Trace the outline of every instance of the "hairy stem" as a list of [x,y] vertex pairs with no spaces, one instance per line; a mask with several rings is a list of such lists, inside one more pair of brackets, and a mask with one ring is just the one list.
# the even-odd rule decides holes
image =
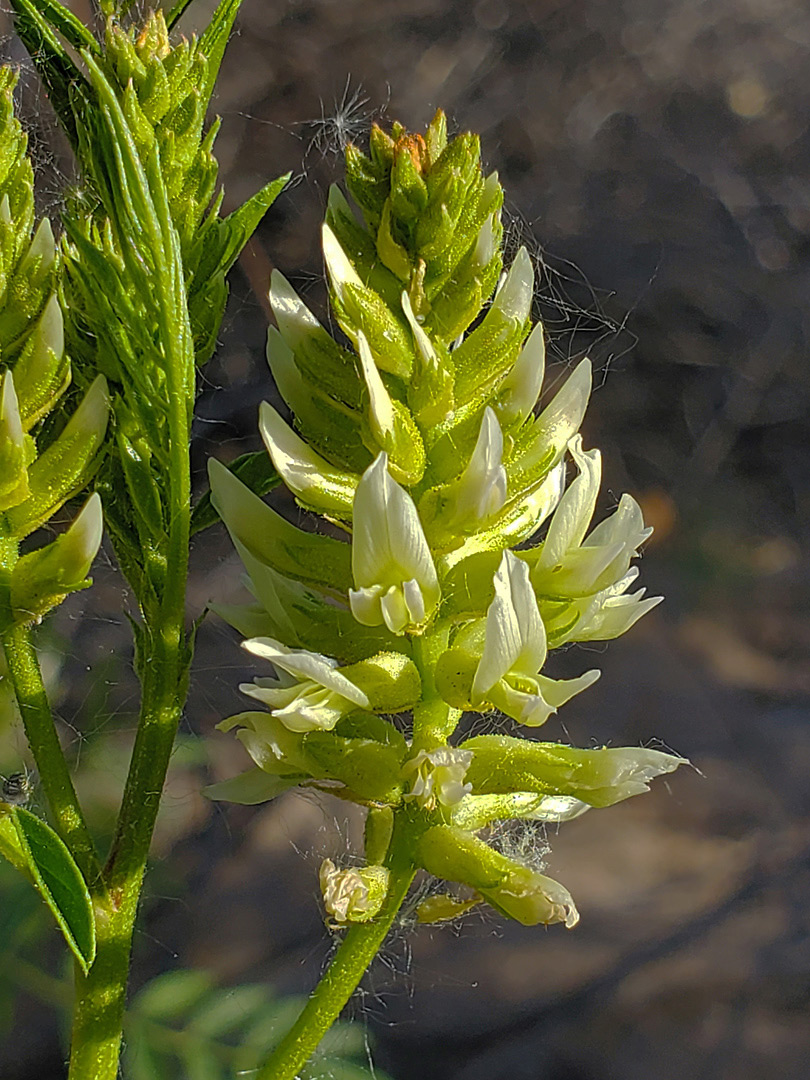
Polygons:
[[368,923],[354,925],[347,932],[332,962],[295,1023],[276,1049],[271,1058],[257,1074],[256,1080],[294,1080],[351,997],[382,944],[404,900],[416,871],[409,859],[402,859],[397,869],[391,866],[391,880],[387,898],[378,916]]
[[[134,747],[112,849],[104,873],[110,904],[96,909],[97,957],[87,976],[77,971],[69,1080],[113,1080],[117,1077],[132,936],[151,840],[170,758],[187,691],[189,651],[185,628],[185,597],[188,572],[190,521],[190,429],[194,384],[194,353],[185,302],[178,302],[183,286],[179,250],[171,226],[165,228],[172,247],[167,253],[171,287],[160,300],[159,325],[167,375],[168,403],[167,469],[163,477],[169,533],[165,547],[165,575],[159,601],[144,607],[139,640],[138,667],[142,684],[141,709]],[[173,320],[173,313],[183,312],[179,326]]]
[[13,625],[1,635],[10,678],[20,711],[26,735],[53,818],[55,827],[69,849],[92,890],[100,874],[100,868],[94,844],[84,819],[73,784],[67,762],[57,734],[29,628]]

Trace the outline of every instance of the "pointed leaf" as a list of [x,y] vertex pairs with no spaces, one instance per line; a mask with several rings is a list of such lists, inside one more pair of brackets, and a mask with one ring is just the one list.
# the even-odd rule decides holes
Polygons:
[[4,805],[0,808],[0,851],[14,865],[29,877],[56,920],[68,945],[85,974],[94,960],[96,945],[93,907],[87,886],[67,847],[51,827],[24,808]]

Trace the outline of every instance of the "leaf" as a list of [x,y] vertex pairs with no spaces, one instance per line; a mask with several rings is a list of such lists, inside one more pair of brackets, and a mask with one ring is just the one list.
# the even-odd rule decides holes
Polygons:
[[83,100],[87,103],[87,83],[54,32],[51,26],[30,0],[10,0],[16,16],[15,29],[29,53],[48,93],[49,100],[57,115],[72,149],[77,152],[79,142],[74,110],[74,106]]
[[242,0],[221,0],[209,24],[200,37],[199,48],[208,61],[208,67],[204,84],[200,88],[202,100],[207,103],[213,90],[225,50]]
[[95,956],[95,923],[92,903],[86,883],[66,846],[50,826],[23,808],[5,806],[0,814],[0,851],[15,867],[28,876],[55,918],[69,947],[86,975]]
[[[124,1080],[230,1080],[234,1077],[252,1074],[297,1019],[305,1001],[290,997],[276,998],[270,988],[261,984],[248,984],[230,988],[216,987],[205,972],[183,970],[156,977],[136,995],[127,1013]],[[341,1022],[334,1035],[327,1036],[327,1053],[318,1055],[302,1075],[310,1080],[338,1077],[342,1080],[372,1080],[366,1061],[365,1034],[359,1026]],[[374,1072],[375,1080],[386,1080],[382,1073]]]

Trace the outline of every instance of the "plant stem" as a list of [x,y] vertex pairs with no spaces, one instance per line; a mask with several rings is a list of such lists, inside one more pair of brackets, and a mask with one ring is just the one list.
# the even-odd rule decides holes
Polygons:
[[158,318],[167,374],[168,412],[167,467],[163,477],[169,533],[165,547],[165,569],[157,602],[144,607],[138,643],[142,697],[138,727],[113,845],[104,874],[110,905],[97,904],[96,922],[97,956],[86,977],[77,969],[69,1080],[117,1080],[132,936],[147,858],[176,733],[186,696],[190,655],[185,628],[185,597],[188,572],[191,486],[189,453],[191,412],[194,390],[194,349],[188,320],[178,243],[169,221],[163,224],[170,289],[159,297]]
[[282,1040],[270,1059],[256,1076],[256,1080],[294,1080],[351,997],[384,940],[403,902],[415,874],[415,869],[408,860],[403,859],[398,870],[391,869],[391,880],[387,898],[378,916],[371,922],[354,925],[349,929],[334,958],[294,1025]]
[[55,727],[43,682],[36,653],[27,627],[13,625],[1,636],[10,677],[21,715],[27,739],[36,763],[40,780],[53,816],[55,827],[69,849],[90,887],[98,880],[101,871],[95,848],[80,807],[69,770]]

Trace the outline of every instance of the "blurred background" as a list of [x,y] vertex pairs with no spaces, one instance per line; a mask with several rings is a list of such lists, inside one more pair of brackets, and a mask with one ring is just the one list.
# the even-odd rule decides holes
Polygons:
[[[215,99],[224,124],[217,145],[227,204],[235,205],[277,174],[292,169],[296,180],[275,204],[233,276],[231,301],[218,355],[205,372],[193,453],[202,491],[205,458],[256,448],[256,405],[273,392],[263,355],[268,271],[278,266],[325,318],[318,226],[348,138],[363,144],[372,119],[422,129],[441,105],[455,130],[480,132],[485,162],[505,184],[507,249],[527,244],[540,273],[537,311],[550,333],[549,392],[584,353],[593,358],[598,376],[583,434],[605,457],[602,515],[630,490],[657,531],[643,553],[642,583],[668,600],[617,643],[554,656],[549,673],[565,676],[597,663],[604,677],[547,724],[545,735],[583,745],[666,745],[695,763],[644,797],[569,823],[549,838],[548,872],[571,888],[583,917],[576,930],[527,928],[473,915],[462,926],[415,930],[406,918],[351,1006],[378,1068],[396,1080],[804,1080],[810,1065],[810,568],[810,434],[808,360],[810,257],[810,10],[804,0],[375,0],[245,0]],[[133,990],[170,971],[204,970],[223,988],[262,983],[283,995],[309,991],[334,947],[318,910],[316,867],[357,838],[358,824],[336,803],[290,794],[263,808],[211,806],[198,793],[206,781],[234,774],[245,764],[239,747],[212,726],[242,707],[235,684],[252,674],[230,629],[210,615],[200,627],[189,707],[170,778],[136,944]],[[41,640],[65,740],[99,833],[104,833],[125,773],[136,705],[125,595],[109,555],[98,568],[96,588],[62,607]],[[5,875],[0,880],[0,1019],[7,1033],[0,1059],[3,1080],[49,1080],[63,1075],[58,1012],[61,949],[38,911]],[[5,13],[0,33],[5,56],[26,70],[23,100],[40,166],[42,208],[55,215],[72,167]],[[189,610],[196,617],[209,601],[238,599],[240,567],[220,527],[195,541]],[[26,750],[6,704],[0,741],[0,771],[18,770]],[[181,24],[190,33],[214,4],[198,0]]]

